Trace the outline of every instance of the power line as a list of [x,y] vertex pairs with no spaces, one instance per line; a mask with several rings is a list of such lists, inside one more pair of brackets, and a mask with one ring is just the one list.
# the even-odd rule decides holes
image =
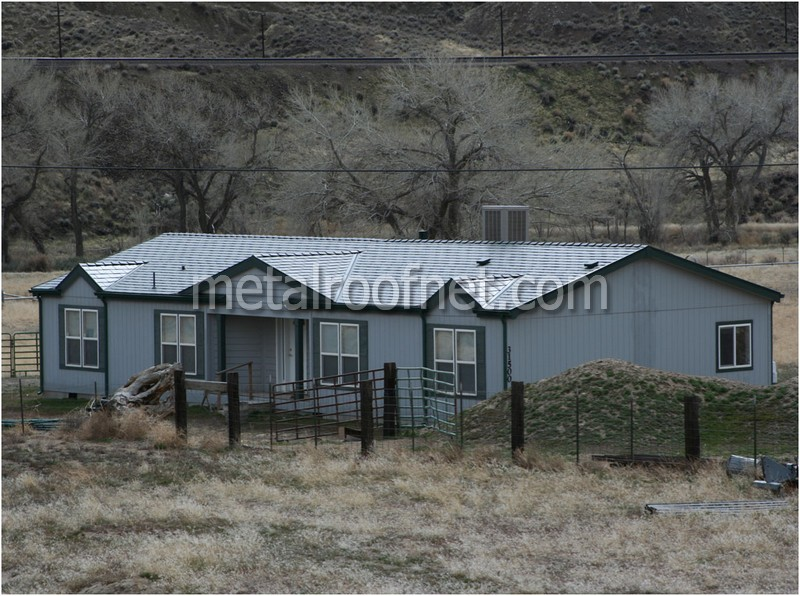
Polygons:
[[[81,170],[164,172],[251,173],[360,173],[393,174],[416,173],[441,173],[449,171],[441,168],[298,168],[263,167],[252,168],[213,166],[186,167],[164,166],[97,166],[64,164],[48,165],[20,164],[4,164],[1,168],[28,170],[32,169],[49,170]],[[694,165],[656,165],[652,166],[601,166],[555,167],[471,168],[457,170],[466,173],[527,173],[550,172],[597,172],[631,170],[642,171],[695,169],[699,167]],[[712,165],[704,166],[710,169],[743,169],[789,167],[795,167],[799,164],[792,162],[753,164],[743,164],[735,166]]]
[[[240,64],[376,64],[397,64],[421,62],[426,58],[417,56],[401,57],[369,56],[319,57],[146,57],[98,57],[94,56],[74,57],[11,57],[3,56],[3,60],[34,60],[42,64],[67,65],[74,63],[129,63],[150,64],[211,64],[220,66]],[[689,61],[763,61],[780,60],[797,61],[797,52],[722,52],[718,53],[599,54],[539,55],[470,56],[453,57],[453,61],[477,64],[512,64],[516,62],[554,63],[565,62],[596,62]]]

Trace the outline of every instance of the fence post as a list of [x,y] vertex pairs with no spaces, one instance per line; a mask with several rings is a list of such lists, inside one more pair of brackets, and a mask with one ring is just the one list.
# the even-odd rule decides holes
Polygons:
[[576,394],[575,409],[575,432],[576,454],[576,464],[579,464],[580,460],[580,436],[579,429],[580,419],[579,398],[579,394]]
[[512,381],[511,386],[511,443],[512,457],[519,451],[524,451],[525,438],[524,409],[524,383],[520,381]]
[[700,455],[699,401],[699,396],[688,394],[684,398],[684,425],[685,447],[685,456],[687,460],[694,460],[699,459]]
[[227,373],[228,414],[229,444],[230,447],[237,446],[240,441],[241,427],[239,401],[239,375],[235,372]]
[[187,399],[185,379],[185,374],[183,370],[179,368],[173,371],[173,386],[175,406],[175,423],[176,431],[179,437],[185,440],[188,434],[187,415]]
[[361,452],[362,456],[368,456],[372,449],[374,439],[373,416],[373,405],[372,403],[373,389],[372,381],[361,381],[359,385],[360,389],[361,445]]
[[23,395],[22,380],[20,377],[19,382],[19,391],[20,409],[20,413],[21,427],[22,435],[25,435],[25,425],[24,406]]
[[757,398],[754,394],[753,401],[753,451],[754,473],[754,477],[757,477],[758,473],[758,468],[757,464],[758,458],[757,435]]
[[383,434],[384,438],[392,438],[396,436],[398,407],[397,400],[397,367],[395,362],[388,362],[384,364],[384,399]]

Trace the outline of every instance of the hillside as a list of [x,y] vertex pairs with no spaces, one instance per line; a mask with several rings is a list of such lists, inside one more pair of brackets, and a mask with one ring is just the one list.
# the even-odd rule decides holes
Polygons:
[[[435,51],[455,56],[499,56],[502,50],[505,56],[548,55],[582,55],[588,60],[572,64],[521,62],[507,68],[526,87],[534,132],[543,145],[588,140],[604,155],[610,144],[652,146],[654,141],[644,124],[647,107],[655,91],[709,72],[748,76],[771,62],[735,59],[702,63],[669,61],[594,61],[590,56],[646,53],[797,52],[797,14],[784,3],[508,3],[494,3],[249,3],[155,2],[57,3],[2,2],[2,57],[84,57],[147,58],[372,57],[407,57]],[[117,76],[128,89],[142,89],[166,79],[195,81],[215,93],[244,100],[256,91],[274,108],[272,130],[287,138],[285,105],[288,89],[313,87],[327,96],[334,89],[372,103],[378,88],[381,65],[298,65],[294,63],[195,63],[145,64],[132,60],[99,66]],[[86,260],[96,260],[157,233],[176,230],[177,211],[171,189],[150,177],[135,179],[110,171],[86,172],[79,207],[86,240]],[[44,175],[28,208],[31,221],[24,225],[11,218],[4,235],[11,244],[5,268],[18,270],[67,269],[76,262],[71,238],[74,228],[63,178],[55,170]],[[795,168],[767,170],[754,193],[748,220],[769,223],[795,223],[797,215],[797,176]],[[281,209],[260,194],[240,201],[220,231],[236,233],[292,233],[291,223],[281,219]],[[547,222],[536,232],[541,240],[619,239],[618,224],[623,210],[614,211],[615,228],[591,226],[591,231],[563,231]],[[699,215],[681,207],[679,223],[694,223]],[[32,237],[46,245],[47,256],[35,250]],[[268,183],[279,186],[286,178],[277,177]],[[362,233],[333,228],[330,233]],[[782,68],[796,68],[796,63],[781,62]]]
[[[576,398],[580,400],[580,438],[583,453],[628,453],[630,446],[630,417],[632,403],[634,418],[634,451],[641,454],[680,455],[683,451],[683,402],[686,395],[700,396],[701,443],[703,455],[752,454],[753,399],[757,401],[757,433],[759,453],[774,455],[796,455],[798,400],[797,376],[764,388],[718,378],[697,377],[652,369],[617,360],[600,360],[584,364],[525,387],[526,442],[535,449],[545,447],[564,453],[575,453]],[[510,392],[506,391],[464,412],[464,440],[477,442],[489,439],[510,444]]]
[[[63,56],[194,57],[262,57],[262,17],[264,30],[264,55],[270,57],[329,56],[410,56],[433,50],[462,55],[500,55],[500,3],[363,3],[341,2],[324,3],[110,2],[64,2],[60,2]],[[797,47],[797,9],[782,3],[569,3],[539,2],[531,3],[503,3],[503,47],[505,55],[622,53],[795,51]],[[3,56],[58,56],[58,16],[55,3],[4,2],[2,6]]]

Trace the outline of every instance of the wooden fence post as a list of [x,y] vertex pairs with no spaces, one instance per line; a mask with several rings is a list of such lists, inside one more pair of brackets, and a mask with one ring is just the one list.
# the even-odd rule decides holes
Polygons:
[[185,380],[185,374],[182,369],[178,368],[173,371],[173,386],[175,406],[175,424],[176,432],[180,438],[186,440],[188,433],[187,396]]
[[238,445],[240,441],[241,429],[239,398],[239,374],[236,372],[227,373],[228,414],[229,446],[233,447]]
[[392,362],[384,363],[384,397],[383,434],[384,438],[395,437],[397,430],[398,414],[397,391],[397,368],[396,363]]
[[518,451],[524,451],[525,438],[524,403],[524,383],[520,381],[512,381],[511,386],[511,443],[512,457]]
[[700,438],[699,415],[699,397],[695,395],[686,395],[684,399],[684,425],[685,447],[685,456],[687,460],[695,460],[700,458]]
[[374,440],[373,415],[373,406],[372,402],[373,392],[373,388],[372,381],[360,381],[361,431],[361,452],[362,456],[368,456],[372,449]]

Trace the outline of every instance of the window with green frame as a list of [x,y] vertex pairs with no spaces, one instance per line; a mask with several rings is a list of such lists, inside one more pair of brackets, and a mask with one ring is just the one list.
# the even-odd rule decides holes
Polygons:
[[752,321],[717,323],[717,370],[721,372],[731,370],[745,370],[752,369]]
[[471,397],[485,397],[486,360],[485,355],[485,327],[468,327],[440,325],[427,325],[426,349],[427,359],[426,366],[440,373],[436,376],[443,386],[451,385],[455,393]]
[[203,317],[193,312],[179,312],[155,311],[155,341],[156,363],[181,363],[186,375],[202,378],[204,369],[203,332]]
[[[367,321],[321,320],[315,320],[313,328],[315,353],[314,358],[314,376],[321,379],[320,384],[333,384],[341,382],[357,382],[356,372],[368,369]],[[325,377],[343,377],[338,379]]]

